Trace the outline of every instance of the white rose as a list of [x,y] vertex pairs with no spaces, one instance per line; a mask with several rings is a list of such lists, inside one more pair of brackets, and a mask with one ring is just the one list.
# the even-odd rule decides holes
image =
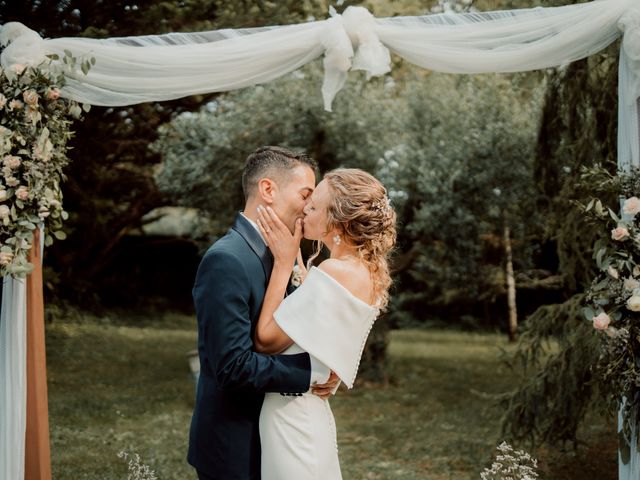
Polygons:
[[10,210],[8,206],[6,205],[0,205],[0,219],[4,219],[9,217],[10,213]]
[[631,215],[635,215],[640,213],[640,200],[635,196],[625,200],[623,206],[623,213]]
[[4,201],[8,198],[8,194],[6,190],[2,189],[0,189],[0,202]]
[[19,181],[14,177],[7,177],[6,180],[7,185],[11,187],[15,187],[19,185]]
[[628,230],[624,227],[618,227],[616,228],[611,230],[611,238],[616,241],[623,241],[627,239],[630,235]]
[[12,262],[13,257],[13,253],[9,252],[0,252],[0,265],[5,266]]
[[603,312],[598,315],[594,317],[593,318],[593,327],[598,330],[606,330],[609,325],[611,320],[609,316],[604,312]]
[[633,295],[633,296],[629,298],[626,305],[628,309],[635,312],[639,312],[640,310],[640,296],[636,295]]
[[640,276],[640,266],[636,265],[633,269],[632,271],[632,275],[635,277],[636,277]]
[[610,266],[609,266],[607,270],[608,274],[615,279],[619,279],[619,275],[617,271],[614,267]]
[[624,288],[629,291],[633,291],[639,288],[640,286],[640,282],[632,278],[628,278],[624,280]]
[[6,106],[7,101],[6,97],[2,94],[0,94],[0,109],[4,108],[5,104]]
[[21,163],[20,157],[18,156],[10,155],[6,155],[3,160],[3,165],[8,168],[11,169],[15,169],[19,167]]

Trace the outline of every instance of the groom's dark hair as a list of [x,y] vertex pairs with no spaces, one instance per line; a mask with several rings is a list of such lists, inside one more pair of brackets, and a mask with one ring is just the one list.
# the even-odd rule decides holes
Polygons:
[[299,165],[306,165],[316,173],[318,168],[316,161],[304,153],[292,151],[282,147],[274,146],[263,146],[256,150],[247,157],[242,176],[242,184],[245,201],[255,192],[259,180],[266,177],[272,178],[273,180],[285,185],[288,180],[291,170]]

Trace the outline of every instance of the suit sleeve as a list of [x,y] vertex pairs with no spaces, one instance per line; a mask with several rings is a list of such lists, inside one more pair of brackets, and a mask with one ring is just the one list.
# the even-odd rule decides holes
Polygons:
[[242,263],[234,255],[221,251],[210,251],[204,257],[198,270],[193,292],[199,327],[203,340],[207,363],[216,379],[219,388],[223,390],[240,390],[266,392],[304,392],[309,389],[311,370],[309,355],[305,353],[294,355],[267,355],[254,352],[253,346],[249,304],[250,292],[250,279]]

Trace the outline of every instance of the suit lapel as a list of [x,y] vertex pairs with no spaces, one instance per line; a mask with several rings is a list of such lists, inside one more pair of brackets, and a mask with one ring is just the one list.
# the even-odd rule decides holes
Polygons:
[[273,256],[258,232],[242,214],[238,214],[232,229],[236,231],[246,242],[260,260],[265,274],[266,283],[268,283],[273,267]]

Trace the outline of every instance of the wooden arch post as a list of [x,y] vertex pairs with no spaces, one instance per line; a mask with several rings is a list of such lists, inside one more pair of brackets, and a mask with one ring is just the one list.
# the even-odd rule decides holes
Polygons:
[[51,461],[49,433],[45,338],[44,325],[44,312],[41,241],[39,228],[34,233],[34,239],[29,259],[35,268],[27,278],[27,291],[26,295],[27,309],[27,406],[25,448],[25,480],[51,480]]

